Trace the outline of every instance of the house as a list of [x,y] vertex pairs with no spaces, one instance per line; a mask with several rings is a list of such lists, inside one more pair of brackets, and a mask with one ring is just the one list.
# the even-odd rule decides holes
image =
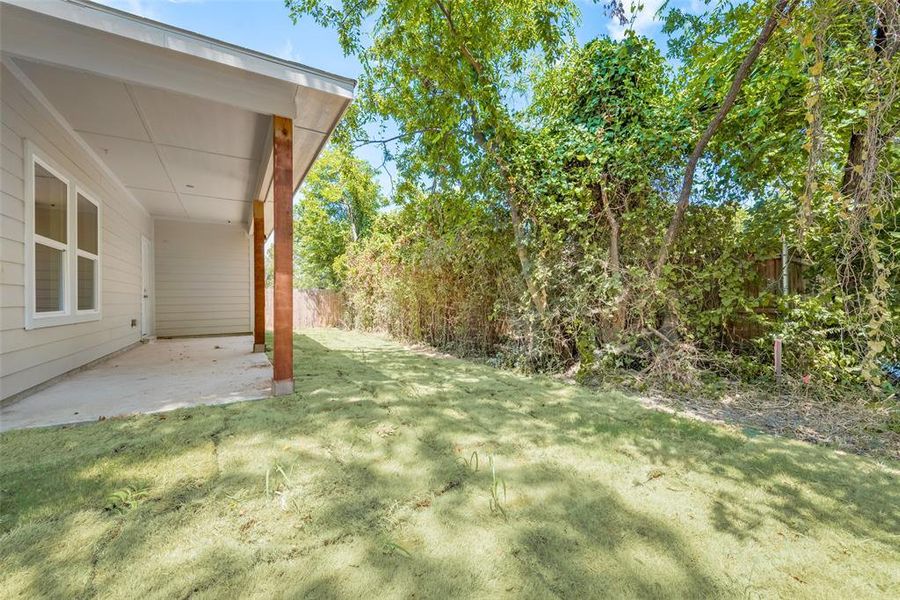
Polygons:
[[266,55],[83,0],[1,0],[0,5],[0,49],[2,53],[0,186],[2,190],[0,251],[0,400],[22,395],[40,384],[153,337],[254,333],[252,352],[264,350],[264,300],[263,243],[274,232],[275,269],[273,390],[277,394],[292,392],[292,196],[353,98],[354,80]]

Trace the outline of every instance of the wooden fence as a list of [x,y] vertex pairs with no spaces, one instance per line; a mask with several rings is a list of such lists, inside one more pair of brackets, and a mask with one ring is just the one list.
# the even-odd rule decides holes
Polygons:
[[[344,319],[345,309],[341,296],[332,290],[320,289],[293,289],[293,329],[316,327],[334,327],[340,325]],[[273,289],[266,288],[266,302],[265,321],[267,329],[273,329]]]
[[[744,290],[747,298],[757,298],[764,293],[783,295],[783,283],[782,260],[781,255],[768,258],[757,260],[755,264],[756,277],[749,278],[745,283]],[[739,317],[729,324],[729,333],[733,340],[741,342],[757,339],[767,333],[768,328],[755,319]],[[804,294],[806,289],[806,281],[804,275],[804,269],[807,263],[800,259],[795,257],[788,264],[788,294]],[[771,304],[760,306],[755,309],[756,315],[766,317],[770,323],[775,321],[779,315],[775,305]]]

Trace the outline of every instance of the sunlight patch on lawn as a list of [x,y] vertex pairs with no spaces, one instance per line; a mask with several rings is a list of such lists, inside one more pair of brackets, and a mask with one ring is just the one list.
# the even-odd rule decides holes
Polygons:
[[[600,393],[544,378],[530,378],[459,360],[418,355],[380,337],[333,330],[311,330],[295,337],[297,393],[293,396],[217,407],[204,407],[80,426],[6,433],[0,436],[2,492],[0,531],[0,588],[25,596],[192,597],[432,597],[738,596],[887,597],[900,583],[897,572],[900,492],[895,471],[873,461],[767,436],[748,437],[740,432],[650,411],[624,395]],[[127,487],[146,489],[147,495],[125,510],[104,510],[109,494]]]

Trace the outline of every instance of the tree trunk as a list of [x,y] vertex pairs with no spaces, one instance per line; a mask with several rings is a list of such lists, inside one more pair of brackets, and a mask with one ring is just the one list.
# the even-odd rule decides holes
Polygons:
[[521,268],[521,274],[528,290],[530,297],[535,308],[542,317],[546,310],[546,297],[538,288],[534,281],[532,273],[532,263],[528,251],[523,222],[517,202],[517,192],[513,177],[504,159],[494,149],[492,144],[488,142],[483,134],[477,127],[473,116],[473,134],[477,143],[496,163],[507,186],[506,193],[514,236],[514,241]]
[[[864,159],[864,151],[866,143],[866,136],[864,132],[853,130],[850,135],[847,158],[844,166],[841,187],[841,191],[846,197],[857,198],[860,192],[859,188],[862,181],[862,167]],[[889,59],[891,56],[885,56],[887,45],[887,26],[889,16],[887,10],[880,12],[877,25],[873,35],[873,44],[876,61],[883,58]],[[895,12],[900,4],[899,0],[893,8]]]
[[779,21],[790,13],[800,0],[779,0],[774,9],[765,22],[754,44],[738,68],[731,85],[719,109],[696,144],[689,158],[674,212],[650,276],[651,282],[655,283],[667,262],[684,217],[690,198],[696,168],[708,144],[734,105],[744,82],[748,76],[753,65],[778,25]]
[[627,312],[627,302],[623,301],[628,295],[624,288],[625,283],[622,276],[620,253],[620,225],[610,203],[606,186],[608,179],[604,173],[600,187],[600,192],[603,208],[610,230],[609,255],[609,269],[612,274],[618,276],[623,287],[620,300],[617,305],[609,331],[603,336],[607,339],[617,339],[625,327]]
[[852,131],[840,191],[853,202],[848,225],[849,241],[844,243],[843,252],[838,268],[839,278],[845,291],[845,309],[849,314],[863,305],[859,295],[860,282],[856,271],[861,268],[866,250],[861,233],[867,222],[878,163],[885,146],[896,133],[896,129],[881,131],[889,107],[890,97],[884,97],[882,87],[888,84],[883,81],[882,66],[889,65],[900,47],[900,0],[885,0],[879,7],[878,21],[873,36],[874,59],[870,66],[870,74],[879,90],[880,100],[876,102],[869,101],[864,131]]
[[847,159],[845,163],[841,185],[841,191],[846,197],[856,198],[862,175],[858,171],[857,167],[862,165],[862,161],[864,141],[865,137],[863,133],[856,131],[852,131],[850,136]]
[[526,244],[524,228],[523,224],[514,195],[514,189],[508,193],[510,210],[510,216],[513,228],[516,250],[520,263],[522,275],[533,304],[538,313],[543,316],[546,310],[546,299],[534,282],[532,271],[532,265]]
[[523,220],[520,213],[517,198],[517,191],[513,177],[503,157],[495,151],[492,144],[488,142],[482,132],[475,127],[473,118],[473,132],[478,145],[496,162],[507,187],[506,194],[510,212],[510,218],[513,230],[515,246],[521,269],[521,273],[533,305],[542,318],[546,312],[546,297],[538,288],[533,279],[532,264],[528,250]]
[[609,261],[610,271],[615,274],[620,273],[619,243],[620,227],[609,201],[606,185],[608,178],[604,173],[599,188],[602,207],[608,224],[610,228]]
[[[513,229],[516,252],[520,262],[521,273],[533,304],[542,318],[546,310],[546,298],[533,281],[532,264],[527,247],[523,221],[517,203],[517,191],[508,166],[503,158],[486,138],[479,125],[474,108],[472,114],[473,135],[477,143],[496,163],[507,186],[506,196],[510,209],[510,218]],[[448,6],[441,0],[435,0],[436,5],[442,14],[451,32],[458,42],[459,51],[463,59],[473,70],[476,86],[483,77],[484,68],[479,59],[474,56],[460,36]],[[494,106],[491,111],[496,115],[498,108]]]
[[356,221],[356,216],[353,207],[352,201],[347,201],[345,204],[347,210],[350,227],[351,239],[354,243],[358,241],[358,231]]

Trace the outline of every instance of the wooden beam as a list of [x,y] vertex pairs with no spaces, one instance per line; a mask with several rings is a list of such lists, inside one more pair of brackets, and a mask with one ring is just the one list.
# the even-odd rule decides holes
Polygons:
[[275,277],[273,298],[274,336],[274,361],[273,394],[277,396],[293,393],[293,340],[292,336],[293,292],[292,288],[293,280],[293,225],[292,216],[293,174],[292,141],[293,126],[291,118],[273,116],[273,136],[274,221],[274,267]]
[[264,215],[264,201],[254,200],[253,205],[253,263],[254,285],[254,352],[265,352],[265,273],[264,252],[265,238]]

